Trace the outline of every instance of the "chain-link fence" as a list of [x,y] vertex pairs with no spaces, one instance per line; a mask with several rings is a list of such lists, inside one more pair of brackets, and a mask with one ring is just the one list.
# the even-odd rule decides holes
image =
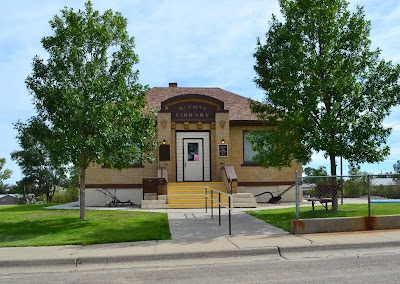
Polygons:
[[300,218],[304,219],[309,218],[344,217],[367,216],[392,215],[400,214],[400,174],[386,174],[387,175],[339,176],[334,177],[328,176],[322,176],[300,177],[296,178],[296,188],[298,198],[296,204],[296,219]]

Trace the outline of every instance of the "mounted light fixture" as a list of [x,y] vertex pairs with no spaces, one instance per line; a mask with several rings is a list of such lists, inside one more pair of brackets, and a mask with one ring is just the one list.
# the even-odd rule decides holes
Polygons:
[[225,140],[223,138],[221,141],[221,144],[225,144]]
[[164,139],[162,142],[163,146],[164,145],[166,144],[166,140]]

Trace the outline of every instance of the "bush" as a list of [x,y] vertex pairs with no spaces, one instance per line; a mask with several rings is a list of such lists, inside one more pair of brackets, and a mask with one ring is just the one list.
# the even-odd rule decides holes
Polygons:
[[399,199],[400,197],[400,186],[396,186],[394,185],[390,186],[378,185],[380,186],[375,186],[371,188],[371,195],[374,196],[378,196],[390,199]]
[[349,180],[346,180],[343,185],[343,192],[345,197],[351,198],[355,198],[368,195],[367,178],[365,177],[354,177]]
[[53,196],[52,201],[54,203],[66,203],[73,202],[77,200],[78,193],[78,189],[76,188],[69,188],[65,191],[66,190],[56,190]]

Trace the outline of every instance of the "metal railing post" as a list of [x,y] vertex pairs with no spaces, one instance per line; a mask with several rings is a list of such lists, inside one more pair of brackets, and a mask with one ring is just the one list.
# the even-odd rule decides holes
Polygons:
[[205,193],[205,211],[207,214],[207,187],[204,187]]
[[298,176],[298,172],[296,169],[295,174],[295,181],[296,197],[296,219],[299,219],[299,185]]
[[222,194],[218,193],[218,198],[219,206],[218,204],[219,210],[219,226],[221,226],[221,197],[220,195]]
[[228,198],[229,202],[229,209],[228,207],[229,215],[229,235],[232,235],[231,226],[231,213],[232,207],[231,209],[232,201],[231,202],[232,195],[227,196],[230,198]]
[[213,220],[213,206],[214,208],[213,203],[213,191],[211,191],[211,217]]

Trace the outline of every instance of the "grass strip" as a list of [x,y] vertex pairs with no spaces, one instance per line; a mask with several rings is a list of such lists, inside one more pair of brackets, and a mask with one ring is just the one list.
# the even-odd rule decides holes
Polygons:
[[42,246],[65,245],[83,245],[107,243],[129,242],[155,240],[166,240],[171,239],[167,214],[163,213],[142,212],[138,211],[104,210],[99,211],[89,210],[86,212],[87,220],[82,222],[79,218],[79,210],[54,210],[44,209],[47,205],[32,205],[0,206],[0,247],[21,246]]
[[[327,212],[323,206],[316,206],[314,211],[310,206],[300,206],[300,219],[330,218],[338,218],[351,217],[368,216],[368,204],[345,204],[343,205],[339,205],[339,210],[336,212],[332,211],[330,206]],[[282,229],[289,232],[291,221],[296,218],[295,207],[289,207],[291,208],[268,209],[264,210],[248,211],[246,213],[257,218]],[[400,214],[400,204],[375,204],[371,205],[371,215],[374,216],[393,215]]]

